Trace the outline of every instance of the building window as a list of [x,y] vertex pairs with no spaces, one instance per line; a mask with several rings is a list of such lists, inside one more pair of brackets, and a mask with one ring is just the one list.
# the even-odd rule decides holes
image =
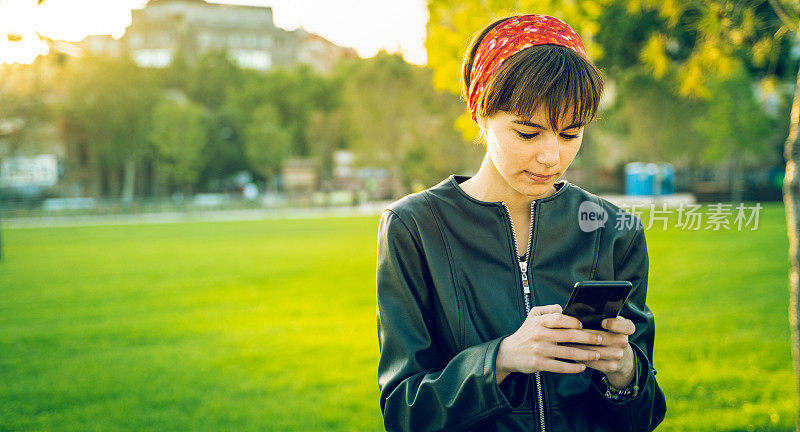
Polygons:
[[252,50],[231,50],[230,54],[240,67],[261,70],[268,70],[272,64],[272,60],[270,56],[267,52]]
[[172,54],[169,50],[163,49],[153,49],[149,50],[139,50],[132,53],[133,60],[141,67],[151,67],[162,68],[168,66],[172,60]]

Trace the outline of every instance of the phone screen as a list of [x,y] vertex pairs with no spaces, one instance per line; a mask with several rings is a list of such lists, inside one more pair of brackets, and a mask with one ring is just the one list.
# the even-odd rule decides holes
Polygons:
[[563,314],[576,317],[581,321],[584,329],[603,330],[601,323],[604,319],[616,317],[621,310],[632,288],[632,284],[627,281],[584,281],[576,283],[570,298],[564,309]]

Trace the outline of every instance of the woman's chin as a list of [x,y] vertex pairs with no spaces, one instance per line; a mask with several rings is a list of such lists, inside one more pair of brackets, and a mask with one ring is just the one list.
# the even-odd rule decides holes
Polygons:
[[553,188],[553,185],[548,185],[536,184],[538,185],[522,184],[524,185],[519,185],[513,188],[521,195],[525,195],[531,198],[536,199],[540,198],[547,194],[548,190]]
[[519,187],[515,188],[520,194],[526,195],[534,199],[542,198],[547,196],[554,189],[553,185],[554,181],[549,181],[546,183],[539,183],[527,182]]

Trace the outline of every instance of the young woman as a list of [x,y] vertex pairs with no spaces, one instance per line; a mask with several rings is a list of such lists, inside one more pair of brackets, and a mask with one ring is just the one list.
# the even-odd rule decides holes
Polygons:
[[[595,117],[603,88],[602,76],[587,57],[581,39],[567,24],[553,17],[532,14],[509,17],[494,22],[476,36],[466,54],[463,66],[463,95],[487,149],[478,173],[471,177],[453,175],[432,188],[401,198],[383,212],[379,225],[377,267],[377,324],[380,352],[378,375],[381,408],[387,431],[477,430],[496,431],[650,431],[665,417],[666,406],[653,363],[654,320],[646,300],[649,261],[644,233],[639,218],[559,177],[566,171],[580,148],[584,127]],[[586,280],[628,280],[634,287],[619,317],[603,321],[603,330],[583,329],[579,320],[561,313],[575,282]],[[588,209],[602,216],[594,227],[579,222],[579,214]],[[621,217],[631,223],[615,223]]]

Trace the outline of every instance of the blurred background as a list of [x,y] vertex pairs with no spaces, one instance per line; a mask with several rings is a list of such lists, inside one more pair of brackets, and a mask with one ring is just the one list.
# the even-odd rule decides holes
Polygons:
[[786,142],[800,59],[797,6],[791,1],[518,0],[297,1],[113,0],[0,0],[0,430],[382,430],[376,377],[378,349],[375,327],[375,239],[379,214],[392,200],[434,185],[451,174],[474,175],[484,154],[459,93],[459,67],[471,38],[494,19],[516,13],[545,13],[561,18],[578,31],[607,81],[599,118],[586,129],[581,151],[563,178],[615,202],[667,205],[743,204],[761,209],[746,229],[681,229],[678,212],[670,213],[670,228],[647,227],[651,266],[648,300],[657,322],[655,365],[669,407],[661,430],[795,431],[798,403],[790,332],[786,216],[782,200]]

